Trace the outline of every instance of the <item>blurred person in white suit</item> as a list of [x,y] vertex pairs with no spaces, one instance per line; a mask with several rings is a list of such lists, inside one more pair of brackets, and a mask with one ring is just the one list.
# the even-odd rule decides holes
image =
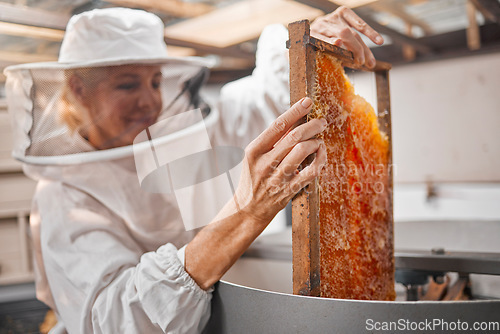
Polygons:
[[[197,92],[205,80],[208,64],[203,58],[169,58],[163,36],[163,23],[157,16],[143,11],[120,8],[87,11],[70,19],[62,45],[58,62],[17,65],[6,69],[8,106],[14,125],[15,145],[13,155],[22,161],[25,173],[38,181],[30,219],[34,250],[37,297],[57,313],[58,323],[51,333],[199,333],[210,317],[210,303],[213,286],[296,193],[316,178],[326,160],[326,150],[322,141],[314,137],[326,128],[326,121],[318,120],[294,126],[310,110],[312,101],[305,97],[289,109],[288,57],[285,45],[288,31],[281,25],[267,27],[259,39],[255,69],[252,75],[227,85],[222,89],[219,103],[211,108],[205,105]],[[138,181],[132,146],[139,134],[161,120],[200,107],[206,133],[213,145],[228,145],[245,149],[241,175],[233,196],[208,226],[186,231],[174,194],[145,192]],[[356,61],[371,67],[376,62],[355,28],[380,45],[383,39],[347,8],[342,8],[314,21],[311,27],[312,34],[353,51]],[[308,156],[315,153],[315,160],[300,172],[297,167]],[[186,127],[194,127],[198,123],[187,120]]]

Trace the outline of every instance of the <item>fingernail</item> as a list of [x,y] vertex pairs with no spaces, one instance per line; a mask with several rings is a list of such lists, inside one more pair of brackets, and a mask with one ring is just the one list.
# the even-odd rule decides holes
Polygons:
[[326,119],[322,118],[324,119],[321,119],[323,129],[325,129],[326,128],[328,123]]
[[379,37],[376,37],[376,43],[380,44],[383,43],[383,38],[381,36],[377,36]]
[[309,108],[312,104],[312,100],[310,98],[306,97],[302,100],[301,105],[305,108]]

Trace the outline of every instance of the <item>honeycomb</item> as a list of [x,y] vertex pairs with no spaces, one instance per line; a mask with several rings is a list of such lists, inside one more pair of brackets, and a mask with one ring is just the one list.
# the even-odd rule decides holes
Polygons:
[[327,163],[319,178],[320,198],[320,268],[321,282],[320,293],[321,297],[368,300],[394,300],[394,261],[392,212],[390,199],[392,190],[389,176],[388,163],[389,141],[386,135],[379,130],[377,118],[372,106],[361,97],[355,94],[353,86],[348,79],[339,61],[330,55],[319,52],[317,58],[313,101],[314,105],[308,118],[325,118],[328,122],[327,130],[321,134],[325,142],[327,150]]

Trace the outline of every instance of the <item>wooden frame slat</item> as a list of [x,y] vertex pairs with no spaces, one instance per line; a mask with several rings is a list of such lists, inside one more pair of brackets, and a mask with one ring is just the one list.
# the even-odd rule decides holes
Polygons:
[[[317,182],[313,182],[297,195],[292,201],[292,215],[293,219],[292,230],[293,265],[293,293],[302,295],[315,296],[320,296],[319,230],[319,195]],[[291,106],[306,95],[312,96],[312,82],[314,82],[315,55],[314,48],[309,39],[310,29],[309,22],[305,20],[289,25],[289,51],[290,61],[298,65],[290,67]]]

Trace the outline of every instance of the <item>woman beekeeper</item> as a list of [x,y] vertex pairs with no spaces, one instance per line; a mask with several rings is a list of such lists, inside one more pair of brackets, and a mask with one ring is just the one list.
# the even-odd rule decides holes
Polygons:
[[[156,15],[136,10],[114,8],[87,12],[70,18],[57,62],[13,66],[6,69],[8,104],[14,126],[15,143],[14,156],[24,162],[24,172],[38,181],[30,221],[34,246],[37,296],[57,313],[59,322],[53,333],[195,333],[201,331],[209,318],[212,287],[294,195],[317,176],[326,159],[325,146],[314,136],[325,128],[326,122],[315,120],[291,129],[309,110],[312,100],[304,98],[288,110],[288,66],[285,49],[286,31],[281,25],[267,28],[259,41],[256,68],[252,76],[228,85],[222,90],[220,103],[213,110],[204,104],[197,91],[205,80],[207,63],[204,59],[168,57],[163,37],[163,24]],[[381,37],[347,9],[343,8],[316,21],[312,28],[314,33],[351,48],[359,62],[372,65],[373,57],[352,27],[356,28],[379,44]],[[310,166],[299,172],[298,165],[311,153],[317,154]],[[226,193],[231,190],[222,203],[219,193]]]

